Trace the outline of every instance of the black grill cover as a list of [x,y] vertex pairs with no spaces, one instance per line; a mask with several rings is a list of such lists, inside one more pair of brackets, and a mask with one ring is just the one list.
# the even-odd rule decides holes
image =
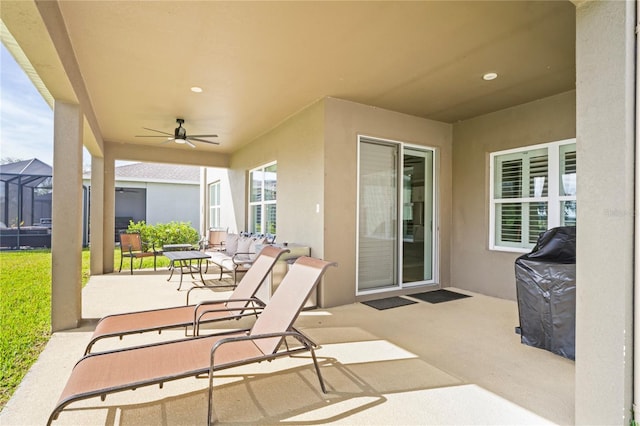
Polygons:
[[575,360],[575,325],[576,279],[575,265],[576,259],[576,227],[558,227],[544,232],[539,238],[532,252],[519,257],[515,263],[515,270],[521,339],[522,343],[547,350],[570,359]]

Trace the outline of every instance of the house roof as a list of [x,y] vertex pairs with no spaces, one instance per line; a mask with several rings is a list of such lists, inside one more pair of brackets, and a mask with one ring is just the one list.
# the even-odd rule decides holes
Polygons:
[[33,187],[40,185],[44,182],[50,184],[53,172],[51,166],[35,158],[32,159],[0,165],[0,181],[7,182],[24,186]]
[[52,176],[52,167],[36,158],[14,162],[0,165],[0,175],[15,175],[48,177]]
[[156,181],[171,181],[190,182],[198,184],[200,180],[200,168],[195,166],[190,166],[154,163],[135,163],[130,165],[117,166],[115,169],[115,176],[116,180],[133,180]]

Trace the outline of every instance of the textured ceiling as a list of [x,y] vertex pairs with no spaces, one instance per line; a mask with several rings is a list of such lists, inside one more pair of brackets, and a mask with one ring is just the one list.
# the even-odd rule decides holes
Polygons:
[[[323,2],[302,2],[62,1],[58,5],[71,48],[68,53],[75,60],[102,139],[107,143],[131,143],[155,147],[163,138],[135,138],[148,133],[143,127],[173,132],[177,116],[186,119],[185,126],[191,134],[217,133],[220,146],[199,144],[197,148],[229,153],[278,125],[283,120],[326,95],[444,122],[454,122],[575,89],[575,8],[569,1]],[[56,90],[55,65],[35,48],[25,52],[53,94]],[[21,34],[16,37],[21,45],[37,44],[36,35],[18,27],[19,13],[7,14],[7,27]],[[500,76],[490,83],[480,78],[486,71],[496,71]],[[50,25],[49,8],[38,4],[39,12]],[[203,87],[203,94],[191,93],[191,86]],[[61,51],[55,36],[52,43]],[[62,64],[70,59],[63,55]]]

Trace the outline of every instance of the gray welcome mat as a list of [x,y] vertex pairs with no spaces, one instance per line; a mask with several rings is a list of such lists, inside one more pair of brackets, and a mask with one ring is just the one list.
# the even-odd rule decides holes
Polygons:
[[383,310],[403,306],[413,304],[418,302],[407,299],[400,297],[391,297],[387,298],[369,301],[361,302],[366,305],[374,308],[379,310]]
[[442,289],[437,290],[426,292],[407,295],[410,297],[416,298],[423,301],[431,303],[439,303],[446,302],[463,298],[472,297],[468,295],[450,291]]

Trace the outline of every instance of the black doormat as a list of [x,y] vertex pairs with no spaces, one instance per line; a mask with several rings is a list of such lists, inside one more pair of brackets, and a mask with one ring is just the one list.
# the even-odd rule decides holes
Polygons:
[[426,302],[433,303],[439,303],[470,297],[472,297],[468,295],[459,293],[441,289],[438,290],[408,295],[410,297],[416,298]]
[[413,304],[418,302],[407,299],[400,297],[391,297],[387,298],[369,301],[361,302],[366,305],[374,308],[379,310],[383,310],[403,306]]

